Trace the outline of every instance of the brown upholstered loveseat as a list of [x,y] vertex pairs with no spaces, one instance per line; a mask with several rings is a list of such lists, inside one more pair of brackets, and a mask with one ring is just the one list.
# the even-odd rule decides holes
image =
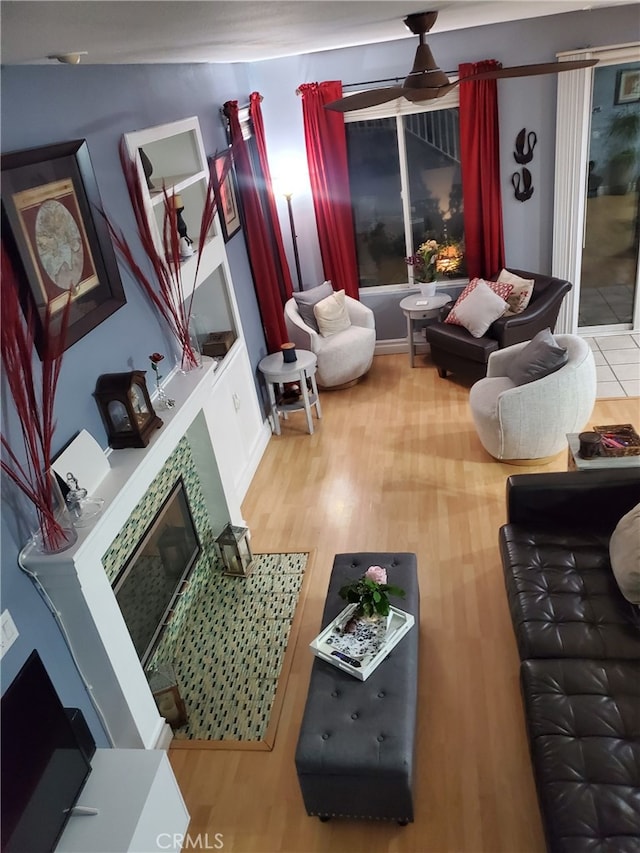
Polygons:
[[[473,381],[483,378],[486,374],[489,355],[494,351],[524,341],[530,340],[540,331],[548,327],[553,331],[562,301],[572,286],[570,282],[546,275],[515,269],[508,270],[522,278],[534,280],[534,287],[529,304],[525,310],[513,316],[498,318],[481,338],[474,338],[465,327],[443,322],[453,306],[453,302],[443,308],[440,321],[426,327],[426,339],[430,345],[431,357],[438,369],[439,375],[444,378],[448,372],[459,374]],[[492,279],[497,280],[498,272]]]

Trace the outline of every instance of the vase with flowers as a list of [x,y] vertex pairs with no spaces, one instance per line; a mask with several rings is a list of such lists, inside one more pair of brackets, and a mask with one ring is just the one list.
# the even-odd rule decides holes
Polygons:
[[28,309],[23,315],[19,296],[20,286],[13,260],[3,242],[1,249],[0,267],[2,280],[2,323],[0,327],[0,351],[4,381],[15,410],[17,428],[9,430],[4,419],[0,434],[1,454],[0,469],[33,505],[37,518],[32,544],[43,553],[54,554],[70,548],[77,539],[77,532],[71,521],[52,466],[56,392],[61,369],[72,304],[72,290],[68,291],[58,316],[54,317],[52,303],[48,303],[43,320],[43,351],[39,364],[34,357],[36,328],[34,312]]
[[156,391],[157,395],[156,400],[156,404],[159,409],[172,409],[175,405],[175,401],[169,397],[161,386],[160,381],[162,378],[158,368],[159,362],[163,360],[164,356],[158,352],[154,352],[149,357],[151,363],[151,367],[154,372],[156,381]]
[[370,566],[363,576],[342,586],[339,591],[339,595],[349,603],[357,605],[343,628],[344,633],[352,633],[362,629],[364,622],[366,628],[366,622],[375,624],[374,631],[377,635],[380,643],[384,640],[390,612],[389,596],[405,597],[405,591],[399,587],[387,583],[387,570],[380,566]]
[[405,262],[413,268],[413,275],[414,279],[420,286],[421,292],[425,295],[431,295],[435,292],[436,268],[436,263],[438,256],[439,248],[438,243],[433,238],[424,242],[419,246],[414,255],[405,258]]

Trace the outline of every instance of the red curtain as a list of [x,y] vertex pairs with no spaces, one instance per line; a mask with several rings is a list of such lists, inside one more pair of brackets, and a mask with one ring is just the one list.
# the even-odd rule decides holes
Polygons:
[[264,128],[261,110],[262,96],[257,92],[253,92],[250,96],[250,112],[259,165],[261,174],[257,183],[262,189],[262,196],[264,217],[271,232],[271,237],[274,248],[276,265],[278,270],[282,304],[291,297],[293,289],[289,266],[284,248],[278,213],[273,191],[272,180],[268,161]]
[[[268,226],[266,216],[262,206],[252,167],[250,154],[242,133],[238,117],[238,101],[229,101],[224,104],[225,113],[229,120],[233,157],[238,180],[238,189],[244,214],[245,238],[267,345],[270,352],[276,352],[288,338],[284,321],[283,308],[278,271],[274,257],[274,248],[271,236],[274,230]],[[289,292],[291,292],[291,283],[289,275]]]
[[319,242],[325,278],[330,279],[336,289],[342,289],[353,298],[359,299],[359,283],[349,187],[347,151],[343,114],[323,109],[325,104],[342,97],[342,84],[338,81],[327,81],[320,83],[302,84],[298,90],[302,97],[302,104],[306,149]]
[[[460,140],[462,181],[464,205],[465,251],[469,278],[490,276],[504,267],[504,249],[499,160],[499,134],[496,80],[460,83]],[[459,77],[494,69],[501,66],[494,59],[477,63],[466,63],[459,66]]]

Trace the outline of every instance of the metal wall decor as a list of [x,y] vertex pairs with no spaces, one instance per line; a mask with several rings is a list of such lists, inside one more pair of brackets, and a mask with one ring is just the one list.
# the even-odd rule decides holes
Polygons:
[[516,199],[522,202],[526,201],[533,195],[534,189],[532,185],[532,179],[531,172],[524,166],[520,172],[513,173],[511,177],[511,181],[514,188],[514,194]]
[[511,177],[511,182],[514,189],[514,194],[516,199],[522,202],[526,201],[533,195],[534,191],[531,172],[523,165],[532,161],[534,149],[537,143],[537,134],[533,131],[526,132],[526,128],[522,128],[518,134],[515,141],[515,149],[513,153],[515,161],[523,166],[520,172],[514,172]]
[[535,132],[531,130],[527,135],[526,128],[522,128],[516,137],[515,146],[515,150],[513,154],[515,161],[519,164],[528,164],[533,158],[533,153],[537,140],[537,136]]

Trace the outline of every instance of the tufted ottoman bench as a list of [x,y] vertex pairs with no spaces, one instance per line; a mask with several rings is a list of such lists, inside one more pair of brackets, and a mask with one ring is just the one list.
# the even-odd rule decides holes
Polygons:
[[414,615],[415,625],[364,683],[317,657],[313,664],[308,695],[295,756],[298,778],[307,813],[325,820],[332,816],[398,821],[401,825],[413,821],[414,748],[417,705],[419,602],[416,557],[413,553],[372,553],[336,554],[322,620],[323,629],[347,605],[337,592],[349,580],[359,577],[373,564],[387,568],[388,582],[405,589],[406,599],[391,599],[391,604]]

